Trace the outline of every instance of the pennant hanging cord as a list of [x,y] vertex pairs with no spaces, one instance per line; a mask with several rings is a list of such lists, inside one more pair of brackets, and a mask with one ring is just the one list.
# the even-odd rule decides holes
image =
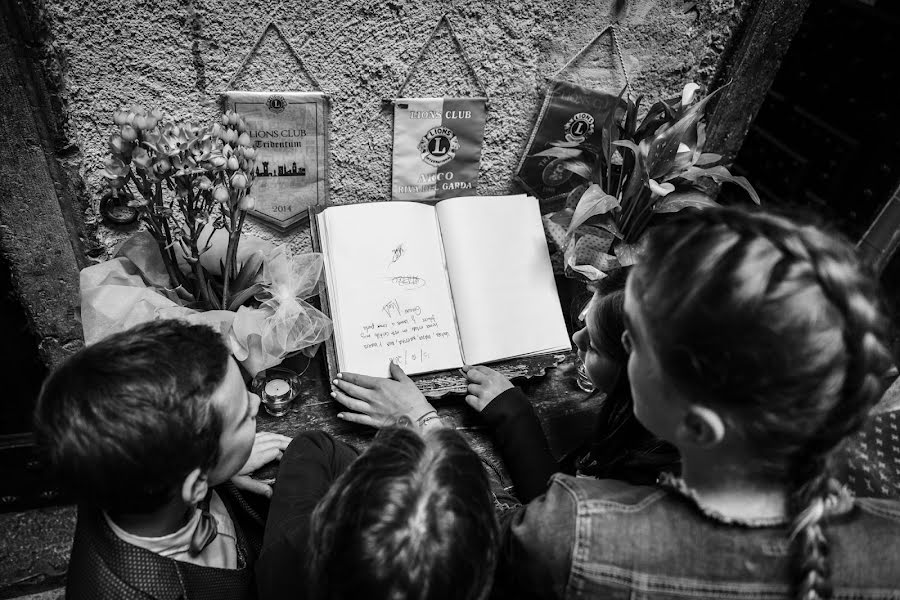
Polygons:
[[452,39],[459,51],[468,69],[476,83],[481,94],[487,99],[487,93],[470,60],[465,50],[457,36],[450,20],[449,16],[445,13],[438,22],[432,31],[429,37],[423,45],[418,55],[411,65],[408,73],[402,84],[394,97],[397,98],[402,97],[402,94],[421,60],[429,46],[435,37],[442,23],[446,22]]
[[625,82],[624,88],[627,89],[630,85],[627,71],[625,65],[615,25],[611,24],[602,30],[565,63],[562,67],[551,76],[551,79],[556,78],[586,53],[588,49],[594,45],[600,38],[609,33],[613,42],[613,48],[620,65]]
[[270,21],[263,30],[253,47],[246,53],[240,65],[226,85],[226,90],[233,90],[233,85],[237,78],[244,70],[246,66],[261,45],[267,34],[270,29],[274,30],[280,39],[284,42],[291,54],[301,67],[306,75],[312,83],[316,91],[323,91],[318,81],[307,67],[288,39],[284,35],[274,21]]

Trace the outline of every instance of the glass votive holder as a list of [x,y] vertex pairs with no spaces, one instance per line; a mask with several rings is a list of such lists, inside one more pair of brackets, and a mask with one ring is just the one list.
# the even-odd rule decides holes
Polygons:
[[261,372],[254,377],[251,387],[252,391],[258,395],[266,412],[272,416],[279,417],[287,413],[292,403],[299,392],[299,377],[291,370],[281,367],[272,367]]

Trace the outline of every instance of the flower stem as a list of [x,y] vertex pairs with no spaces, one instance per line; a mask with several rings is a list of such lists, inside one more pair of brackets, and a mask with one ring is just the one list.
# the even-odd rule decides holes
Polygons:
[[[230,285],[232,276],[236,274],[236,256],[240,240],[240,237],[246,212],[237,208],[237,204],[230,214],[232,227],[229,236],[223,275],[223,298],[222,302],[223,308],[228,308],[230,300]],[[235,216],[237,213],[237,221],[235,224]]]

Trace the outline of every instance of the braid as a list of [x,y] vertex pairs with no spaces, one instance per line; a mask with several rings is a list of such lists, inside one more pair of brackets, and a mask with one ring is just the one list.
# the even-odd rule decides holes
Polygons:
[[[794,519],[792,528],[794,585],[796,600],[827,600],[832,594],[828,542],[822,525],[843,500],[831,477],[830,460],[837,446],[861,426],[884,389],[883,378],[892,363],[886,322],[877,283],[849,244],[810,225],[799,225],[779,215],[730,209],[706,209],[677,218],[646,255],[655,274],[665,273],[667,280],[653,285],[663,290],[677,281],[691,281],[691,292],[667,304],[654,297],[659,315],[670,315],[677,322],[683,310],[691,328],[669,334],[674,346],[690,359],[668,372],[688,373],[688,383],[709,391],[726,390],[739,410],[749,411],[747,422],[740,424],[747,434],[772,441],[771,456],[778,456],[783,474],[791,483],[789,502]],[[683,340],[698,332],[698,318],[709,318],[709,305],[721,313],[713,328],[733,320],[732,331],[747,335],[740,327],[753,327],[759,359],[740,354],[741,350],[711,346],[708,339],[691,340],[687,351]],[[788,352],[798,353],[791,368],[774,366],[774,373],[765,372],[765,344],[780,339]],[[767,373],[743,391],[741,386],[754,370]],[[728,314],[729,302],[736,308]]]

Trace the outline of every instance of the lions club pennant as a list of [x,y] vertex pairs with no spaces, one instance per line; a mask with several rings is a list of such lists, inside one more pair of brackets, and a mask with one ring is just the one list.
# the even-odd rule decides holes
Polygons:
[[392,199],[397,200],[433,200],[475,194],[477,183],[486,113],[486,98],[397,98],[395,102],[392,180]]

